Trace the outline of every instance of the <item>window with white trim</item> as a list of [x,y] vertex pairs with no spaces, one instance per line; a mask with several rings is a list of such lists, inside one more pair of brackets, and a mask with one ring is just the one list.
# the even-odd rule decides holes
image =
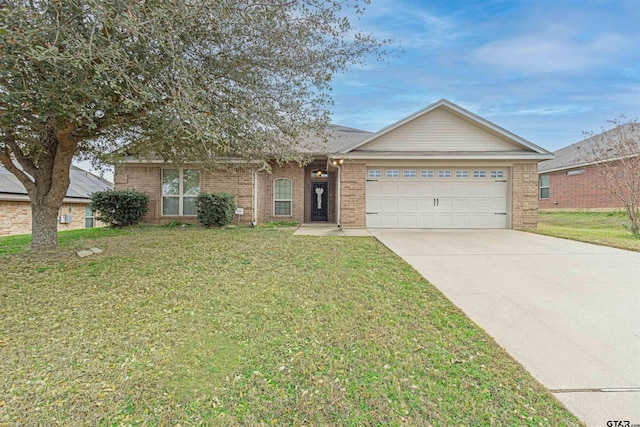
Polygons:
[[473,173],[473,178],[486,178],[486,171],[484,170],[474,170]]
[[385,172],[386,179],[387,178],[398,178],[399,176],[399,170],[395,169],[391,170],[387,169]]
[[439,170],[438,173],[438,178],[451,178],[451,170]]
[[416,170],[403,170],[403,178],[416,178]]
[[456,178],[467,178],[469,177],[469,173],[468,170],[456,170],[455,175]]
[[432,170],[421,170],[420,175],[421,178],[434,178],[434,171]]
[[493,178],[504,178],[504,171],[500,170],[492,170],[490,173],[490,177]]
[[549,199],[549,175],[541,175],[539,181],[540,199]]
[[94,212],[89,206],[85,207],[85,228],[93,228],[95,225],[95,216]]
[[279,178],[274,180],[274,216],[292,216],[292,183],[291,179],[285,178]]
[[382,172],[381,170],[377,170],[372,169],[368,170],[368,178],[381,178],[382,176]]
[[195,216],[197,212],[195,201],[197,196],[200,192],[200,171],[196,169],[162,169],[162,215],[167,216]]

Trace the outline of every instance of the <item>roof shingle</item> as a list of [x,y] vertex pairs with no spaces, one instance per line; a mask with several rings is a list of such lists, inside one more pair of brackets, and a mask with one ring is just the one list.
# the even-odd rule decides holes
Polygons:
[[[90,173],[76,166],[72,166],[70,172],[70,184],[67,192],[66,197],[88,199],[91,194],[98,191],[102,191],[113,188],[113,184]],[[17,178],[7,170],[4,166],[0,165],[0,194],[5,193],[11,194],[26,195],[26,190]]]

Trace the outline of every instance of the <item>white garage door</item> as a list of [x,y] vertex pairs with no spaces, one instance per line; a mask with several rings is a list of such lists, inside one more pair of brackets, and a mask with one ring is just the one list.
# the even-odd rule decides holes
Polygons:
[[368,168],[366,186],[366,213],[367,227],[374,228],[507,228],[507,170],[503,168],[468,168],[405,169],[399,168]]

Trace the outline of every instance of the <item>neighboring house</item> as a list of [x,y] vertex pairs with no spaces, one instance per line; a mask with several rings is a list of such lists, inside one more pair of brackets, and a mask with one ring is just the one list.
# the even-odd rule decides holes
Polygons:
[[[58,231],[83,228],[91,228],[97,224],[92,211],[87,207],[90,202],[89,197],[93,192],[106,190],[114,187],[111,183],[73,165],[70,171],[70,184],[58,216]],[[31,207],[29,198],[24,187],[14,175],[0,165],[0,235],[25,234],[31,233]]]
[[117,189],[133,188],[150,194],[150,205],[144,220],[149,223],[162,223],[174,220],[195,222],[195,196],[200,192],[224,191],[234,194],[238,208],[244,208],[244,214],[233,223],[252,224],[268,221],[327,222],[354,228],[514,228],[535,227],[537,223],[537,162],[552,158],[551,153],[446,100],[441,100],[396,123],[375,133],[331,125],[327,128],[328,144],[308,151],[312,161],[302,168],[298,164],[272,165],[272,171],[223,170],[211,172],[188,165],[177,165],[131,157],[115,170],[115,185]]
[[[542,162],[538,165],[539,181],[539,209],[615,210],[624,208],[622,202],[614,196],[602,178],[595,163],[610,162],[615,167],[616,156],[612,154],[611,157],[601,159],[597,162],[591,161],[594,144],[599,140],[611,145],[615,141],[614,134],[631,130],[631,128],[615,128],[565,147],[555,152],[555,158]],[[627,127],[639,125],[630,123],[621,126]],[[639,134],[636,130],[627,133],[628,135]],[[640,155],[640,141],[638,141],[638,151],[636,155]]]

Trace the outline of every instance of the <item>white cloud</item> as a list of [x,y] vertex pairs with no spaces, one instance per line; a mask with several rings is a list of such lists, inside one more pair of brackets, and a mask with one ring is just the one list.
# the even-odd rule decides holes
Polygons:
[[524,74],[562,72],[582,72],[594,67],[606,66],[611,64],[611,59],[632,44],[630,40],[621,35],[610,33],[597,35],[589,40],[581,40],[580,34],[569,34],[552,27],[544,31],[508,39],[499,40],[483,45],[472,52],[471,57],[472,61],[487,64],[504,71]]

